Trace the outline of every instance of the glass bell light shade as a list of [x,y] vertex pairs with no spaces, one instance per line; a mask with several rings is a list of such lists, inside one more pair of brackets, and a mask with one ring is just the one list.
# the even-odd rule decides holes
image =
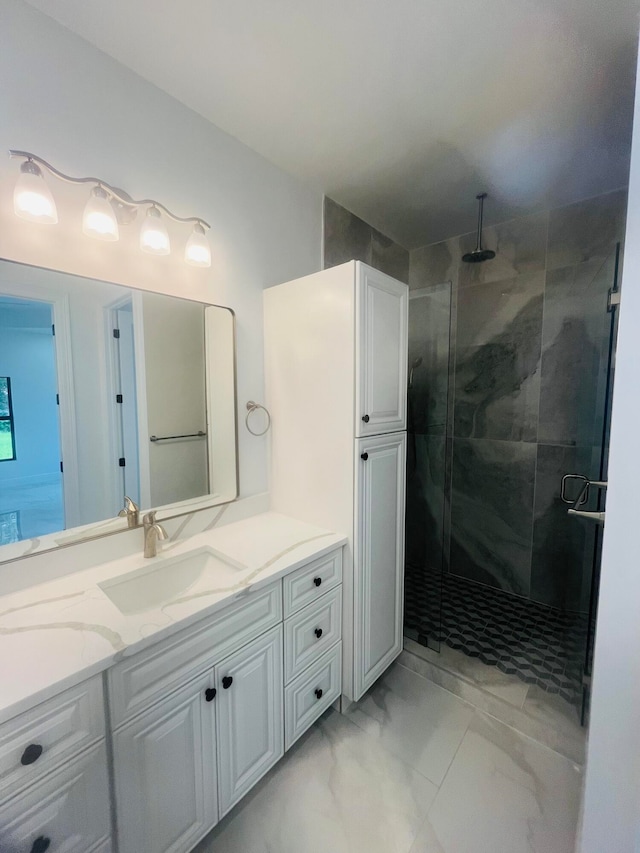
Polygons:
[[26,220],[46,224],[56,224],[58,220],[57,209],[51,192],[45,182],[40,169],[34,161],[28,160],[21,164],[20,175],[14,188],[14,211],[17,216]]
[[108,194],[101,186],[96,186],[92,191],[84,210],[83,219],[83,232],[88,236],[107,241],[117,241],[119,237],[119,229],[114,210],[110,203]]
[[168,255],[170,252],[170,243],[167,230],[161,219],[160,211],[154,207],[150,207],[141,228],[140,237],[140,246],[143,251],[157,255]]
[[211,267],[211,250],[207,239],[205,233],[204,227],[198,222],[194,228],[193,232],[186,243],[185,252],[185,262],[193,266],[200,267]]

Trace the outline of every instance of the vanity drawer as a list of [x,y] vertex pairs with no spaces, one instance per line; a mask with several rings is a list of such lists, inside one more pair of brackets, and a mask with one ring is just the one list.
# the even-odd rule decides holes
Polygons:
[[341,694],[341,678],[342,644],[339,642],[306,671],[285,688],[285,749],[289,749],[293,744],[307,729]]
[[284,617],[289,616],[301,608],[318,599],[328,591],[342,582],[342,547],[314,561],[307,566],[283,578]]
[[109,695],[112,729],[117,727],[158,700],[163,698],[193,674],[222,660],[226,656],[282,621],[281,585],[279,581],[266,588],[243,596],[226,608],[176,636],[116,664],[109,672]]
[[88,751],[0,807],[0,850],[21,853],[40,849],[52,853],[97,853],[109,850],[110,820],[109,793],[106,750],[103,743]]
[[68,760],[88,745],[104,737],[105,729],[102,677],[98,675],[50,699],[0,726],[0,800],[29,784]]
[[284,649],[285,671],[285,684],[287,684],[321,656],[341,638],[341,614],[342,590],[339,586],[285,621],[285,638]]

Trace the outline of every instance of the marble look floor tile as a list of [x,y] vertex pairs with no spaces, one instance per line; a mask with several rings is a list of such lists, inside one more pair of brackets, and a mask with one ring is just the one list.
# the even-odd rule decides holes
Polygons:
[[437,793],[436,786],[395,757],[378,741],[335,712],[329,712],[280,762],[253,794],[249,795],[196,849],[193,853],[407,853]]
[[348,717],[385,747],[437,785],[441,783],[458,748],[474,712],[473,708],[452,694],[401,666],[393,665],[366,696],[349,712]]
[[515,677],[506,674],[494,666],[488,666],[477,658],[472,658],[460,651],[451,648],[442,642],[440,653],[412,641],[407,641],[404,646],[414,654],[472,682],[482,689],[518,708],[522,707],[528,692],[529,686]]
[[443,784],[410,853],[573,853],[580,794],[580,770],[573,763],[498,722],[478,712],[470,725]]
[[[522,709],[516,707],[478,686],[471,681],[447,670],[406,650],[399,657],[399,663],[427,680],[431,681],[500,721],[573,761],[580,764],[584,763],[586,731],[580,726],[578,721],[571,725],[552,719],[545,713],[549,706],[543,695],[544,691],[533,685],[528,689],[531,695],[537,697],[540,704],[539,708],[525,702]],[[411,641],[405,639],[405,648],[410,648]],[[554,697],[552,701],[553,705],[563,700]]]

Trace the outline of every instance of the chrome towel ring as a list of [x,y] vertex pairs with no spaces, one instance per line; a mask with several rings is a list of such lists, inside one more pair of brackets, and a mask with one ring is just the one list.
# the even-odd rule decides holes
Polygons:
[[[245,422],[247,430],[254,436],[262,436],[268,431],[271,425],[271,415],[266,407],[253,401],[248,401],[246,405],[247,412]],[[257,410],[262,410],[265,412],[267,419],[266,427],[261,431],[254,431],[249,424],[250,415]]]

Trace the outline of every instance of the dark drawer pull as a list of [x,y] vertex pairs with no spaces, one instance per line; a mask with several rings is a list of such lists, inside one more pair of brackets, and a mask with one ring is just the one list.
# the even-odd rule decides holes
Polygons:
[[318,700],[322,698],[323,692],[323,690],[319,688],[315,690],[315,695]]
[[207,688],[205,691],[205,698],[207,702],[211,702],[215,697],[217,695],[217,691],[216,688]]
[[38,744],[30,744],[25,749],[21,757],[21,765],[29,765],[35,763],[41,755],[43,751],[43,747]]
[[313,580],[314,585],[317,587],[319,587],[320,586],[322,582],[322,578],[318,577],[315,577]]
[[370,419],[369,415],[367,414],[366,414],[362,416],[362,421],[365,423],[369,423]]
[[317,639],[321,638],[323,634],[323,630],[320,628],[316,628],[314,632]]
[[50,845],[51,841],[49,837],[39,836],[34,842],[31,849],[31,853],[45,853],[48,849]]
[[361,454],[361,458],[363,461],[367,461],[369,457],[368,453],[366,452],[365,452]]
[[225,676],[222,680],[222,684],[224,689],[227,689],[232,685],[233,681],[233,677],[229,676]]

